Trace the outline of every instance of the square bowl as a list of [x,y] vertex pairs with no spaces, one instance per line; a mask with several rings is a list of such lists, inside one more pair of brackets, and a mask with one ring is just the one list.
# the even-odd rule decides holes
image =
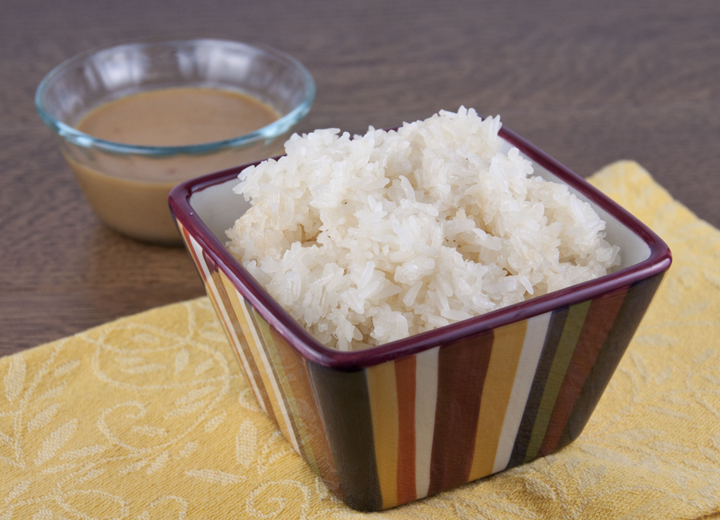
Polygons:
[[183,238],[258,403],[302,457],[336,495],[353,508],[366,511],[381,510],[419,499],[555,452],[579,436],[599,400],[672,260],[668,246],[641,222],[574,173],[504,126],[499,133],[506,148],[516,147],[532,164],[536,175],[565,184],[581,199],[589,203],[606,223],[607,241],[621,247],[622,264],[610,274],[488,313],[367,350],[343,352],[322,346],[262,288],[225,247],[225,232],[250,205],[232,191],[245,165],[185,182],[173,189],[168,202]]

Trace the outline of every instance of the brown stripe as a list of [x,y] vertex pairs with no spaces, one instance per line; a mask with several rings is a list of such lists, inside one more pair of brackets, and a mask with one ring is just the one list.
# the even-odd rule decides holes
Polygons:
[[564,447],[575,439],[580,434],[591,415],[617,367],[657,289],[665,273],[661,273],[651,278],[634,285],[629,289],[621,308],[601,349],[572,411],[559,441],[557,449]]
[[344,372],[308,362],[308,367],[313,387],[318,401],[333,457],[336,462],[338,477],[344,501],[352,508],[363,511],[375,511],[382,508],[382,499],[376,466],[372,419],[365,371]]
[[467,482],[472,463],[482,390],[492,349],[493,333],[487,333],[439,349],[438,392],[431,463],[430,485],[428,494],[431,495]]
[[627,287],[623,289],[604,295],[594,300],[591,305],[556,401],[548,425],[543,442],[539,451],[542,456],[554,452],[557,447],[560,437],[569,417],[602,346],[615,320],[627,293]]
[[397,486],[398,504],[402,504],[416,499],[415,466],[415,413],[416,391],[416,356],[411,356],[396,361],[395,366],[398,403],[399,427],[399,436],[397,478]]

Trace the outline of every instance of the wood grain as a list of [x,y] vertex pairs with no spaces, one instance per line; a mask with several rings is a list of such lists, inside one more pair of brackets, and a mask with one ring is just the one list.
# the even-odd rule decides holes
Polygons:
[[94,2],[90,0],[0,0],[0,355],[18,351],[136,312],[204,294],[187,252],[181,249],[146,245],[122,237],[104,227],[87,206],[48,129],[39,120],[33,106],[34,89],[51,67],[79,52],[132,40],[218,37],[271,45],[295,56],[309,68],[318,85],[318,96],[311,112],[298,128],[301,132],[332,125],[357,134],[369,126],[388,127],[462,105],[475,107],[482,114],[500,114],[504,123],[585,177],[618,158],[638,160],[678,199],[714,226],[720,226],[720,7],[715,0],[676,2],[668,0],[584,2],[565,0],[507,2],[403,0],[391,2],[255,1]]

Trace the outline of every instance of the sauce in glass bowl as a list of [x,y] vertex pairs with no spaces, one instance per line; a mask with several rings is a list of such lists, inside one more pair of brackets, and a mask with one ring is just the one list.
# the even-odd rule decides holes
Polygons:
[[136,93],[103,104],[84,115],[75,127],[79,130],[97,138],[127,144],[149,146],[182,146],[226,140],[254,131],[277,120],[280,116],[272,107],[253,97],[239,92],[205,87],[176,87]]
[[[206,87],[177,87],[136,93],[104,103],[83,115],[75,127],[82,132],[96,138],[129,145],[163,147],[184,146],[222,141],[255,131],[279,119],[279,114],[268,105],[253,97],[242,93]],[[177,232],[167,210],[167,194],[174,185],[191,177],[220,170],[255,159],[255,155],[244,157],[248,150],[229,150],[224,153],[209,155],[175,155],[164,158],[97,156],[95,166],[82,163],[65,154],[67,160],[92,207],[101,218],[112,227],[137,238],[156,242],[171,243],[177,241]],[[148,226],[149,222],[160,223],[153,228]]]
[[93,210],[108,226],[130,237],[149,242],[180,245],[182,241],[168,208],[168,193],[172,187],[185,180],[281,154],[286,139],[297,122],[308,113],[315,97],[315,84],[309,72],[294,58],[266,46],[255,46],[227,40],[198,39],[163,42],[131,43],[81,54],[63,62],[48,73],[37,88],[35,101],[38,114],[58,138],[60,148]]

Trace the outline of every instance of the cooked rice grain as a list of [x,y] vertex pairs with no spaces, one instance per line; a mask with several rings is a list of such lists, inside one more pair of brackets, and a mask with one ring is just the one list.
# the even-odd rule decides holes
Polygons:
[[363,136],[351,136],[336,129],[319,130],[303,136],[293,135],[285,145],[287,155],[244,170],[234,191],[252,202],[252,207],[227,231],[229,248],[270,294],[322,344],[343,350],[356,350],[378,345],[452,323],[606,274],[609,268],[619,263],[619,248],[605,241],[605,224],[590,206],[569,192],[567,187],[532,175],[533,167],[514,147],[506,154],[501,151],[500,117],[481,119],[473,109],[460,108],[457,113],[442,111],[424,121],[405,124],[397,131],[370,130]]

